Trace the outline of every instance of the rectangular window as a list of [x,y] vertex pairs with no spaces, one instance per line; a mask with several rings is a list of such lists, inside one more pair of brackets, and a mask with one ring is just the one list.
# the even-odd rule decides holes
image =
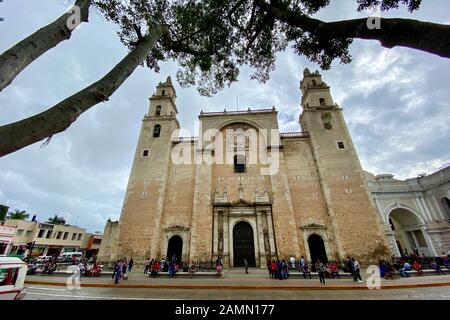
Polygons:
[[72,238],[72,240],[75,240],[77,235],[76,233],[73,233]]
[[149,150],[144,150],[143,153],[143,157],[148,157],[149,153]]
[[77,240],[80,241],[82,237],[82,236],[81,232],[79,235],[78,233],[78,237]]
[[44,229],[40,229],[38,234],[38,238],[42,238],[44,235],[45,230]]
[[48,230],[46,237],[46,238],[50,238],[52,235],[52,231],[50,230]]
[[59,231],[57,235],[57,239],[61,239],[62,235],[62,231]]
[[31,232],[33,232],[29,230],[28,232],[27,230],[25,235],[26,237],[30,237],[31,236]]
[[20,229],[18,229],[17,232],[17,236],[21,236],[24,230]]
[[93,244],[101,244],[101,239],[94,239],[93,242]]
[[246,165],[245,156],[243,155],[236,155],[234,158],[234,172],[237,173],[245,173],[246,171]]
[[338,143],[337,141],[338,148],[342,150],[346,148],[345,147],[344,142],[340,141]]
[[65,240],[67,240],[69,233],[67,232],[65,232],[63,238]]

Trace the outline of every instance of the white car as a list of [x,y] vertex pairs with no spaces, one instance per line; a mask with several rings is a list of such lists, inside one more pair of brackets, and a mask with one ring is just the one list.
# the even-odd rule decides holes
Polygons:
[[72,260],[75,256],[77,262],[81,260],[83,254],[80,252],[65,252],[61,254],[57,259],[58,262],[70,262],[74,261]]
[[24,290],[24,283],[26,275],[28,268],[27,264],[20,259],[15,257],[0,256],[0,300],[18,300],[22,299],[25,295]]
[[54,257],[52,256],[39,256],[37,259],[37,263],[44,263],[52,259]]

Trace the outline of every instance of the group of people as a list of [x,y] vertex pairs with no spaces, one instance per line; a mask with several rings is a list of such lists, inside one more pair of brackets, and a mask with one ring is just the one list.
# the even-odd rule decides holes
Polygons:
[[447,268],[450,268],[450,259],[447,257],[442,258],[439,262],[437,258],[431,258],[423,256],[419,257],[415,255],[410,256],[403,256],[399,258],[392,258],[392,263],[387,262],[383,260],[379,262],[380,272],[382,278],[389,279],[394,279],[397,273],[402,277],[410,277],[409,271],[410,272],[414,270],[421,276],[425,268],[429,268],[433,269],[438,275],[445,274],[441,267],[441,265]]
[[[41,265],[42,270],[42,274],[45,274],[50,275],[55,271],[58,269],[58,265],[56,261],[56,257],[55,259],[50,259],[46,261],[43,265],[44,266]],[[38,265],[37,260],[36,258],[32,258],[27,260],[28,264],[28,274],[33,275],[38,271]]]
[[168,271],[170,277],[173,278],[176,274],[182,267],[181,263],[178,263],[175,255],[173,255],[171,259],[163,258],[159,261],[156,259],[147,259],[144,265],[144,274],[149,274],[151,278],[152,277],[156,277],[159,271]]
[[268,261],[267,266],[269,273],[270,278],[277,279],[281,280],[286,279],[289,277],[289,268],[288,262],[284,259],[278,259],[276,260]]
[[[317,272],[321,284],[325,284],[325,278],[339,278],[339,268],[337,262],[324,263],[323,261],[317,260],[313,264],[309,264],[303,255],[298,261],[294,256],[289,259],[280,259],[269,261],[267,263],[267,268],[269,273],[269,277],[273,279],[280,279],[278,280],[288,279],[290,270],[296,270],[302,273],[305,279],[311,279],[311,270]],[[342,263],[343,268],[347,271],[352,274],[353,280],[358,283],[362,282],[359,262],[352,258],[348,257],[347,260]]]
[[102,271],[103,271],[103,265],[102,263],[95,260],[89,262],[86,260],[81,260],[78,266],[81,275],[89,276],[93,277],[94,276],[100,276]]
[[133,263],[134,263],[132,257],[129,262],[125,259],[117,260],[114,266],[113,271],[112,278],[116,284],[120,282],[120,280],[127,280],[128,278],[127,272],[131,272],[132,271]]

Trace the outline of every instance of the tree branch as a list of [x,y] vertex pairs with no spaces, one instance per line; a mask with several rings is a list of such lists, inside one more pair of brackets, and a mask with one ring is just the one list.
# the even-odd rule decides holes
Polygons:
[[20,121],[0,127],[0,157],[1,157],[44,139],[67,129],[83,113],[99,103],[107,100],[122,84],[145,59],[154,46],[158,39],[167,31],[167,27],[157,27],[146,36],[142,40],[133,50],[104,77],[97,82],[61,102],[49,109],[41,113]]
[[[0,55],[0,92],[11,83],[18,74],[24,70],[27,66],[46,52],[56,46],[63,41],[70,39],[73,29],[68,28],[68,21],[73,18],[73,11],[70,10],[59,18],[57,20],[24,39],[11,48]],[[89,16],[89,10],[92,0],[77,0],[73,8],[78,5],[80,12],[80,22],[88,22]]]
[[446,58],[450,58],[450,25],[439,24],[409,19],[395,19],[381,18],[381,29],[369,29],[367,25],[368,18],[338,21],[334,22],[324,22],[320,20],[311,18],[301,13],[271,5],[262,0],[255,0],[258,6],[265,10],[272,12],[277,19],[290,25],[301,29],[323,38],[340,38],[372,40],[378,40],[383,47],[392,48],[398,46],[410,48],[434,54]]

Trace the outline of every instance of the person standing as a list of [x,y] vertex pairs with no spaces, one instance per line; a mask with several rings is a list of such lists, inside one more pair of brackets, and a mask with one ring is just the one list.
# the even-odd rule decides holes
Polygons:
[[354,266],[351,258],[349,257],[347,257],[346,266],[347,272],[350,272],[353,279],[354,279]]
[[269,277],[272,278],[272,269],[271,262],[272,261],[268,260],[266,265],[269,273]]
[[122,264],[122,279],[126,280],[128,279],[127,272],[126,274],[127,270],[127,262],[125,259]]
[[131,272],[133,266],[134,260],[133,262],[133,258],[131,258],[128,265],[128,272]]
[[245,273],[248,274],[248,263],[246,259],[244,257],[244,261]]
[[145,261],[144,268],[144,274],[147,274],[150,266],[150,257],[149,259]]
[[325,285],[325,275],[324,277],[325,268],[324,264],[318,260],[317,261],[316,266],[316,270],[317,270],[320,281],[320,283]]
[[305,268],[306,262],[304,258],[304,256],[302,256],[299,263],[299,271],[302,272],[303,272],[304,268]]
[[175,267],[175,263],[173,259],[169,264],[169,266],[168,270],[170,278],[174,278],[176,272]]
[[278,259],[277,258],[276,269],[277,267],[276,271],[276,275],[279,280],[283,280],[282,273],[282,262]]
[[294,270],[295,270],[295,268],[296,260],[294,256],[291,256],[290,259],[290,268]]

